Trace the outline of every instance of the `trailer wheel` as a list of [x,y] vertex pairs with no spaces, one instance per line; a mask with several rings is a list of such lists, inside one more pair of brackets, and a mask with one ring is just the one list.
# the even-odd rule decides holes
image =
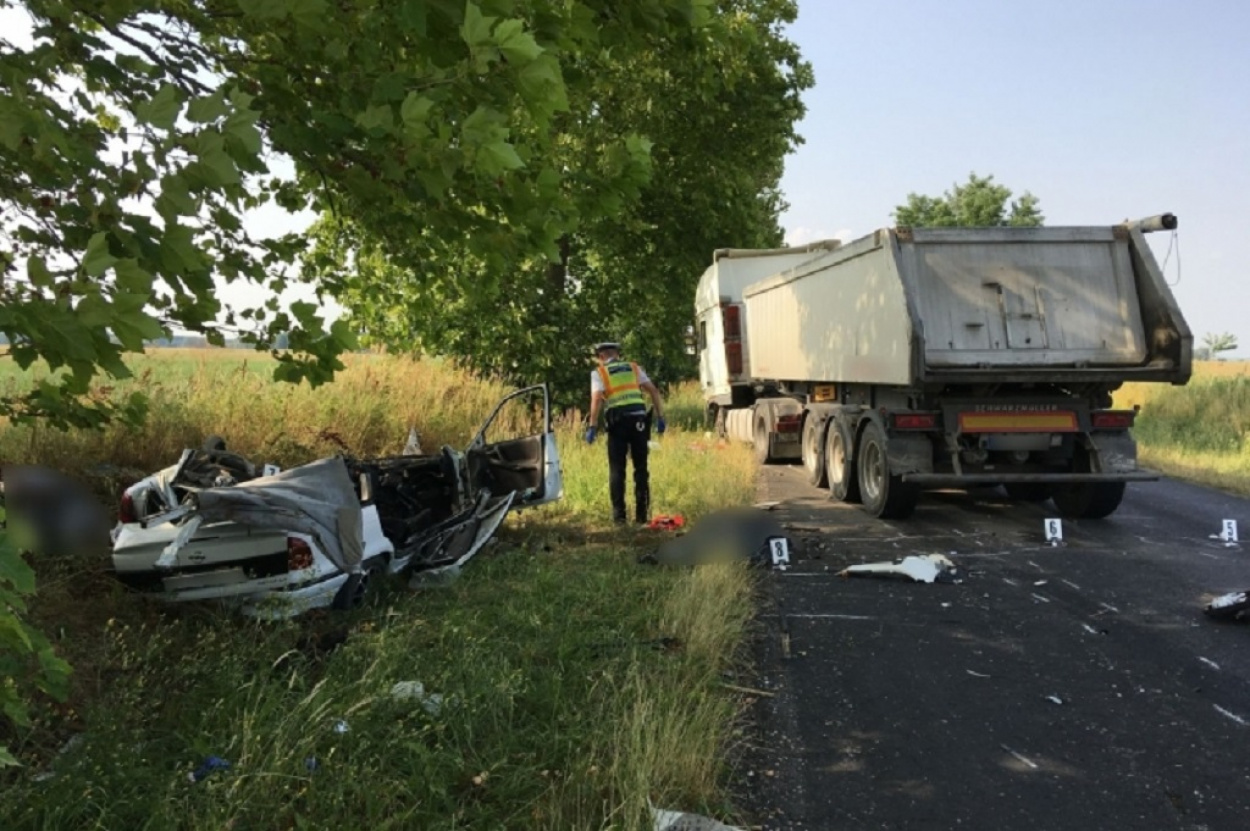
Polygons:
[[832,419],[826,432],[824,458],[826,470],[826,476],[830,489],[832,498],[849,503],[856,503],[860,501],[860,492],[856,468],[848,456],[847,450],[848,446],[844,429],[837,421]]
[[1093,482],[1091,483],[1075,483],[1057,487],[1053,495],[1053,500],[1063,516],[1070,518],[1102,519],[1116,511],[1124,497],[1126,482]]
[[[1059,485],[1055,487],[1052,496],[1054,503],[1064,517],[1076,519],[1100,519],[1109,516],[1119,507],[1125,493],[1126,482],[1085,482]],[[1087,451],[1079,447],[1073,466],[1074,472],[1089,473],[1093,468]]]
[[817,415],[809,413],[808,417],[804,421],[802,440],[802,458],[806,473],[808,482],[819,488],[825,487],[827,483],[827,473],[824,454],[825,444],[821,429],[824,425],[818,423]]
[[1010,500],[1021,502],[1043,502],[1051,497],[1051,486],[1045,483],[1033,482],[1015,482],[1011,483],[1004,483],[1003,487]]
[[918,488],[902,481],[902,477],[890,474],[886,435],[882,428],[874,422],[869,422],[861,435],[857,460],[860,490],[864,509],[874,516],[890,519],[900,519],[908,517],[915,509],[919,493]]
[[753,444],[756,461],[761,465],[768,464],[773,461],[769,445],[769,434],[767,420],[763,415],[757,415],[753,437]]

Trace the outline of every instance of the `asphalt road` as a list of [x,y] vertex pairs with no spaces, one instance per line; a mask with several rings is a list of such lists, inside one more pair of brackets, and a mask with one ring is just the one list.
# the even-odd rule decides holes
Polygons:
[[[1053,506],[1010,503],[996,490],[930,493],[907,521],[878,521],[806,484],[801,467],[766,467],[761,473],[759,499],[782,501],[776,512],[796,546],[794,568],[766,576],[767,600],[755,644],[758,673],[752,684],[775,693],[752,704],[753,740],[742,774],[753,824],[766,829],[1208,829],[1250,829],[1250,624],[1212,622],[1201,611],[1212,596],[1250,587],[1250,543],[1230,547],[1214,538],[1229,517],[1250,535],[1250,501],[1174,481],[1133,484],[1119,512],[1102,521],[1064,522],[1065,545],[1045,545],[1043,523]],[[946,554],[961,567],[963,583],[937,584],[836,576],[847,565],[931,553]]]

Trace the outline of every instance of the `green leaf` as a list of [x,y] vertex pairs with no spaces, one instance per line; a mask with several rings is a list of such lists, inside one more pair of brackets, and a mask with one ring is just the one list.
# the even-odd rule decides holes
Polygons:
[[156,95],[148,101],[141,103],[135,107],[135,116],[141,122],[150,124],[158,129],[171,130],[174,126],[181,107],[178,97],[178,90],[173,84],[164,84]]
[[496,141],[482,145],[478,152],[478,165],[480,170],[488,175],[494,175],[507,170],[512,170],[524,167],[524,162],[517,153],[513,145],[505,141]]
[[260,154],[263,144],[261,132],[250,120],[242,119],[236,119],[232,117],[225,122],[223,129],[226,135],[238,141],[240,147],[247,153],[254,156]]
[[197,123],[208,123],[228,114],[223,91],[219,89],[213,93],[193,99],[188,105],[187,118],[191,121]]
[[261,20],[272,20],[280,18],[288,13],[288,0],[246,0],[238,4],[245,16]]
[[326,5],[325,0],[287,0],[287,9],[292,19],[304,27],[316,29],[324,28],[326,13]]
[[83,259],[83,268],[88,276],[97,277],[105,273],[117,260],[109,251],[107,232],[99,232],[90,237]]
[[34,256],[27,261],[27,275],[33,285],[42,288],[49,288],[55,283],[55,276],[48,270],[44,257]]
[[510,19],[502,22],[497,26],[494,32],[494,41],[509,62],[522,66],[526,65],[538,57],[543,51],[532,35],[524,31],[524,22],[516,19]]
[[10,536],[4,529],[0,529],[0,580],[8,584],[16,591],[21,594],[29,594],[35,591],[35,573],[22,557],[16,546],[12,544]]
[[114,268],[117,286],[128,292],[146,296],[150,294],[153,280],[153,275],[138,265],[138,261],[134,259],[122,259],[117,262]]
[[389,104],[381,104],[379,105],[372,105],[365,109],[356,119],[356,123],[363,129],[370,132],[377,132],[388,131],[393,127],[394,119],[393,110]]
[[470,0],[466,4],[464,22],[461,28],[461,34],[464,42],[472,48],[485,44],[491,43],[491,26],[497,18],[484,16],[479,6]]
[[167,228],[160,244],[162,260],[167,267],[177,272],[195,271],[205,267],[205,259],[195,243],[192,230],[188,227],[175,225]]
[[410,92],[405,98],[401,106],[400,113],[401,120],[405,126],[410,128],[423,125],[434,104],[433,99],[422,95],[416,92]]
[[5,746],[0,745],[0,769],[16,766],[21,766],[20,762],[13,756]]
[[176,173],[167,175],[161,179],[162,192],[156,201],[156,208],[167,220],[179,216],[195,216],[198,212],[198,206],[196,200],[192,197],[186,179],[181,175]]

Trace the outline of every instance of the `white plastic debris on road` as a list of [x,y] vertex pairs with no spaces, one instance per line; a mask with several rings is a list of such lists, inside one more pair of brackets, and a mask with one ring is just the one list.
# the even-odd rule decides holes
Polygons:
[[861,576],[900,577],[923,583],[955,583],[963,581],[956,565],[944,555],[931,554],[929,555],[912,555],[899,560],[849,566],[839,574],[844,577]]
[[740,828],[729,826],[710,818],[694,814],[661,809],[651,808],[654,821],[654,831],[743,831]]
[[1212,617],[1236,619],[1250,612],[1250,590],[1230,593],[1217,597],[1210,601],[1206,607],[1206,613]]

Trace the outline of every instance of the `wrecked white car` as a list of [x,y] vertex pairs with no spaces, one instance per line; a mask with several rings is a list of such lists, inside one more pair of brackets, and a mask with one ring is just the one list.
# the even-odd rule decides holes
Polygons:
[[[509,510],[549,503],[562,497],[562,480],[546,384],[520,390],[500,402],[464,452],[445,445],[437,455],[409,455],[371,459],[333,457],[279,472],[267,466],[259,472],[246,458],[227,452],[221,440],[210,440],[202,450],[186,450],[177,464],[143,479],[125,492],[113,540],[112,562],[119,579],[132,588],[170,601],[221,600],[237,605],[247,614],[284,618],[317,607],[358,607],[378,575],[408,573],[422,577],[458,571],[491,538]],[[499,417],[517,411],[542,417],[538,434],[499,438],[504,424],[527,421]]]

